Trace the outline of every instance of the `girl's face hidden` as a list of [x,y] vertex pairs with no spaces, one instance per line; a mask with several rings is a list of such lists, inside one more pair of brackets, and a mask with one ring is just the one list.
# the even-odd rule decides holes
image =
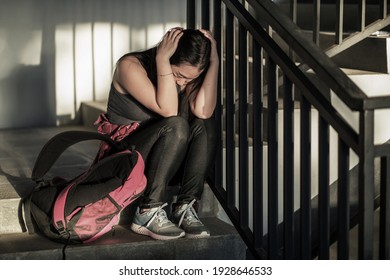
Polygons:
[[180,86],[181,89],[184,89],[188,83],[189,83],[198,77],[201,73],[202,72],[198,67],[186,64],[182,64],[180,65],[171,65],[172,70],[173,74],[176,84]]

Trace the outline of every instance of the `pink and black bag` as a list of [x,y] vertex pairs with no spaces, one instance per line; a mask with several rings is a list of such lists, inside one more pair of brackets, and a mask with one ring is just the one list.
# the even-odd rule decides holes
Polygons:
[[[59,134],[50,139],[42,149],[35,163],[31,178],[36,182],[36,186],[24,203],[25,211],[25,219],[29,232],[39,232],[50,239],[68,244],[92,242],[111,230],[113,226],[117,224],[122,210],[141,196],[146,186],[146,178],[144,174],[144,162],[141,155],[133,148],[126,147],[125,143],[112,140],[109,136],[97,132],[77,131],[67,131]],[[110,153],[99,160],[95,160],[91,166],[84,172],[70,180],[57,177],[51,178],[43,178],[64,151],[73,144],[87,140],[102,140],[110,146]]]

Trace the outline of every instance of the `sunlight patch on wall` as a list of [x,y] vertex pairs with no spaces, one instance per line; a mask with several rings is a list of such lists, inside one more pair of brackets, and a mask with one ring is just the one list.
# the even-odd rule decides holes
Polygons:
[[147,26],[147,48],[149,48],[155,46],[162,38],[165,32],[164,31],[164,25],[162,24],[152,24]]
[[93,78],[92,43],[92,23],[84,23],[80,24],[77,24],[75,28],[75,75],[76,79],[75,83],[76,87],[76,107],[77,111],[80,108],[81,102],[86,101],[93,100]]
[[112,48],[113,48],[112,52],[113,58],[113,70],[114,68],[116,63],[119,58],[130,50],[130,31],[129,26],[122,24],[114,23],[113,26],[113,37],[112,35],[113,41]]
[[42,30],[36,30],[32,32],[31,37],[27,43],[24,46],[23,50],[21,51],[20,58],[20,63],[26,65],[39,65],[41,62],[42,40]]
[[69,116],[72,120],[75,116],[74,107],[74,64],[73,41],[73,26],[70,24],[57,26],[55,33],[55,83],[56,105],[56,116]]
[[175,22],[169,22],[171,23],[167,23],[165,24],[164,33],[168,31],[170,29],[176,27],[181,27],[185,28],[186,24],[185,23]]
[[2,79],[8,76],[10,71],[11,71],[10,59],[8,57],[6,53],[7,45],[8,47],[7,38],[7,34],[5,30],[1,29],[0,30],[0,55],[2,62],[1,60],[0,67],[0,79]]
[[55,33],[56,55],[55,67],[56,97],[56,110],[57,116],[61,123],[70,122],[74,120],[82,102],[86,101],[107,100],[113,72],[117,60],[123,55],[131,51],[135,51],[144,50],[154,46],[159,42],[166,31],[173,27],[180,26],[184,26],[179,22],[175,22],[147,25],[143,28],[134,28],[122,23],[100,22],[85,22],[74,25],[72,24],[65,24],[57,26]]
[[132,37],[131,44],[131,50],[134,51],[142,50],[146,48],[146,33],[144,28],[136,29],[137,28],[132,28],[131,31],[131,39]]
[[93,28],[93,50],[94,76],[95,98],[97,100],[103,100],[107,99],[111,78],[112,69],[111,42],[112,41],[111,34],[111,24],[107,23],[94,23]]

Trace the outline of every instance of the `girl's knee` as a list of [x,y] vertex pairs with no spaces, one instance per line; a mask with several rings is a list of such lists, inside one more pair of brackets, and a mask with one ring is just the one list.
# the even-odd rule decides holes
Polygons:
[[192,133],[196,136],[200,134],[206,134],[209,139],[215,139],[217,134],[216,127],[216,122],[214,118],[205,119],[201,119],[197,118],[193,120],[191,127]]
[[189,125],[187,121],[183,118],[179,116],[171,116],[173,117],[166,118],[166,132],[170,134],[172,136],[178,141],[183,140],[187,141],[189,136]]

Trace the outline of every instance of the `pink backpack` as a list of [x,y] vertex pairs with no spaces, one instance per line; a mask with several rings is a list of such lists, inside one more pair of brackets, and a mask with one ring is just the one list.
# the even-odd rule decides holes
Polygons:
[[[50,139],[42,149],[36,161],[32,174],[32,178],[37,185],[25,201],[25,213],[27,228],[34,233],[37,229],[50,239],[66,243],[84,243],[94,241],[111,230],[113,226],[117,224],[122,210],[141,196],[146,186],[146,178],[144,174],[144,162],[141,155],[134,149],[126,147],[125,142],[115,142],[109,137],[100,133],[81,131],[67,131],[59,134]],[[99,160],[95,160],[87,170],[71,180],[56,177],[49,179],[43,178],[62,153],[70,146],[83,140],[101,140],[110,145],[112,151]]]

